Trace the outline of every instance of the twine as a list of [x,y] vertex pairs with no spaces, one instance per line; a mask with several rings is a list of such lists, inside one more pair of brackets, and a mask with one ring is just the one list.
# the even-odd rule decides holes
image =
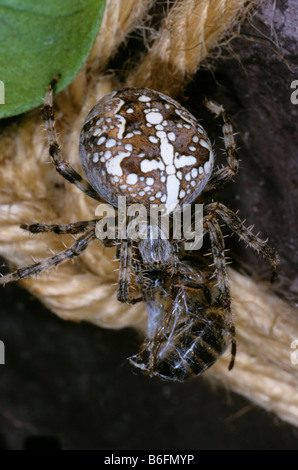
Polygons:
[[[63,223],[94,218],[96,203],[61,178],[49,162],[47,144],[40,109],[27,114],[20,124],[16,122],[2,131],[0,157],[0,253],[12,268],[32,263],[32,256],[39,260],[51,255],[50,249],[57,253],[73,242],[72,236],[59,236],[51,234],[30,235],[19,228],[20,223],[46,222],[51,223]],[[298,382],[297,366],[291,363],[291,342],[298,337],[297,325],[294,321],[294,309],[275,296],[267,285],[262,285],[233,270],[229,270],[234,312],[237,328],[238,350],[236,365],[232,372],[227,371],[229,354],[220,359],[204,376],[208,379],[227,386],[294,425],[298,424],[298,400],[296,390]],[[150,31],[148,47],[137,67],[130,71],[121,86],[144,86],[159,90],[174,97],[183,90],[200,65],[218,44],[230,39],[239,28],[242,19],[254,5],[255,1],[227,0],[178,0],[166,3],[160,29]],[[124,305],[116,301],[117,262],[113,262],[115,250],[104,248],[97,241],[80,257],[54,270],[44,273],[37,278],[23,281],[22,285],[61,318],[74,321],[88,321],[105,328],[133,327],[145,333],[147,316],[143,303],[132,306]],[[88,60],[72,84],[56,98],[57,128],[63,155],[78,171],[82,172],[78,159],[78,141],[81,127],[88,112],[98,99],[119,86],[117,75],[106,72],[108,61],[134,28],[139,27],[148,19],[154,0],[108,0],[101,28]]]

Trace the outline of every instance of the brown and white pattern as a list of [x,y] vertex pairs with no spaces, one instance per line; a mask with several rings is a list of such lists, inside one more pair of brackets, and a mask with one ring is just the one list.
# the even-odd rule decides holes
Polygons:
[[128,88],[111,93],[98,102],[89,114],[83,127],[80,142],[80,158],[87,177],[94,189],[108,202],[117,207],[117,196],[126,196],[128,204],[141,203],[147,206],[151,204],[165,204],[167,211],[171,211],[175,206],[193,202],[203,190],[212,172],[214,160],[211,144],[207,135],[203,128],[191,114],[177,102],[158,92],[144,88]]
[[[58,173],[84,193],[94,199],[117,206],[118,196],[127,196],[127,203],[141,203],[147,206],[151,203],[164,204],[169,212],[178,204],[195,203],[199,194],[201,202],[210,199],[210,192],[219,189],[237,174],[239,162],[230,118],[223,107],[211,101],[206,101],[205,106],[216,116],[222,118],[227,166],[213,171],[213,154],[207,134],[191,114],[172,99],[152,90],[131,88],[114,92],[99,101],[88,116],[81,133],[80,156],[87,178],[83,178],[68,162],[63,160],[56,133],[53,106],[53,90],[57,76],[49,86],[44,107],[44,116],[48,139],[50,158]],[[203,248],[189,257],[181,246],[184,240],[173,238],[165,239],[161,237],[135,240],[120,238],[116,229],[116,239],[100,240],[107,246],[116,245],[120,263],[118,289],[118,301],[132,304],[143,300],[147,304],[148,318],[148,335],[138,353],[130,361],[148,375],[154,375],[170,380],[184,380],[193,375],[198,375],[211,366],[231,343],[231,359],[229,368],[233,368],[236,351],[236,339],[226,267],[224,240],[219,221],[223,222],[249,246],[271,263],[274,279],[276,275],[278,260],[275,250],[246,227],[235,213],[219,202],[213,202],[204,206],[204,234],[209,236],[213,263],[208,265]],[[18,269],[10,274],[0,277],[0,285],[42,273],[82,254],[96,238],[96,227],[98,219],[66,224],[22,224],[22,228],[32,233],[51,232],[57,234],[71,234],[77,237],[73,245],[46,259]]]

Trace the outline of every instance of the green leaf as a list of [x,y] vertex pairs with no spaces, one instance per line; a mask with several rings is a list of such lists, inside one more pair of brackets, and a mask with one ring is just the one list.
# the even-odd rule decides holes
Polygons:
[[42,104],[48,84],[58,72],[62,75],[56,90],[59,91],[69,84],[79,71],[88,56],[100,26],[106,0],[53,0],[46,2],[39,0],[0,0],[0,118],[16,115]]

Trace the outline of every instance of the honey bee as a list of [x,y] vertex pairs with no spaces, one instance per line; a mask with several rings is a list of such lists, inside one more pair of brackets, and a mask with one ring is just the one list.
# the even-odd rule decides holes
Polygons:
[[[141,347],[138,354],[130,358],[130,362],[144,373],[153,376],[158,376],[164,379],[182,381],[193,375],[199,375],[215,363],[218,358],[224,353],[231,341],[231,330],[233,326],[231,312],[224,309],[220,302],[220,292],[211,268],[207,267],[206,258],[196,256],[195,259],[182,261],[177,267],[177,271],[172,275],[161,270],[150,273],[146,272],[147,285],[144,297],[148,314],[148,335]],[[232,353],[230,368],[232,368],[236,351],[234,346]]]

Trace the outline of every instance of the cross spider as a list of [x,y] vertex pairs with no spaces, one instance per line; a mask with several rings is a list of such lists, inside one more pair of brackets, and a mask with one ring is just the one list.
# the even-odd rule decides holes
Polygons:
[[[275,250],[255,235],[245,226],[237,215],[220,202],[208,202],[210,194],[221,188],[237,174],[239,163],[231,122],[223,107],[206,99],[204,105],[217,117],[222,118],[227,167],[214,169],[214,158],[208,135],[195,118],[176,101],[158,92],[144,88],[127,88],[110,93],[99,101],[90,112],[82,128],[80,140],[80,160],[87,178],[86,180],[66,161],[62,159],[55,129],[53,105],[53,90],[57,79],[55,77],[48,89],[44,105],[44,120],[47,132],[50,158],[59,174],[90,197],[100,202],[106,202],[117,208],[118,196],[125,196],[128,206],[137,203],[147,206],[163,203],[171,216],[174,206],[206,201],[203,220],[204,236],[209,235],[213,265],[208,265],[203,248],[189,254],[183,248],[183,239],[164,238],[160,231],[158,237],[132,239],[127,236],[113,240],[103,239],[102,243],[107,246],[116,245],[120,263],[117,299],[121,302],[134,303],[144,300],[148,313],[148,334],[138,354],[130,358],[131,363],[150,376],[158,376],[165,379],[182,381],[193,375],[198,375],[211,366],[231,343],[231,357],[229,369],[233,368],[236,352],[235,326],[232,315],[224,249],[224,239],[218,220],[223,221],[239,238],[270,262],[275,276],[278,262]],[[62,225],[48,224],[22,224],[22,228],[32,233],[51,232],[58,234],[80,234],[73,245],[65,250],[40,262],[20,268],[0,279],[1,284],[26,278],[54,267],[81,254],[96,238],[96,226],[98,219]]]

